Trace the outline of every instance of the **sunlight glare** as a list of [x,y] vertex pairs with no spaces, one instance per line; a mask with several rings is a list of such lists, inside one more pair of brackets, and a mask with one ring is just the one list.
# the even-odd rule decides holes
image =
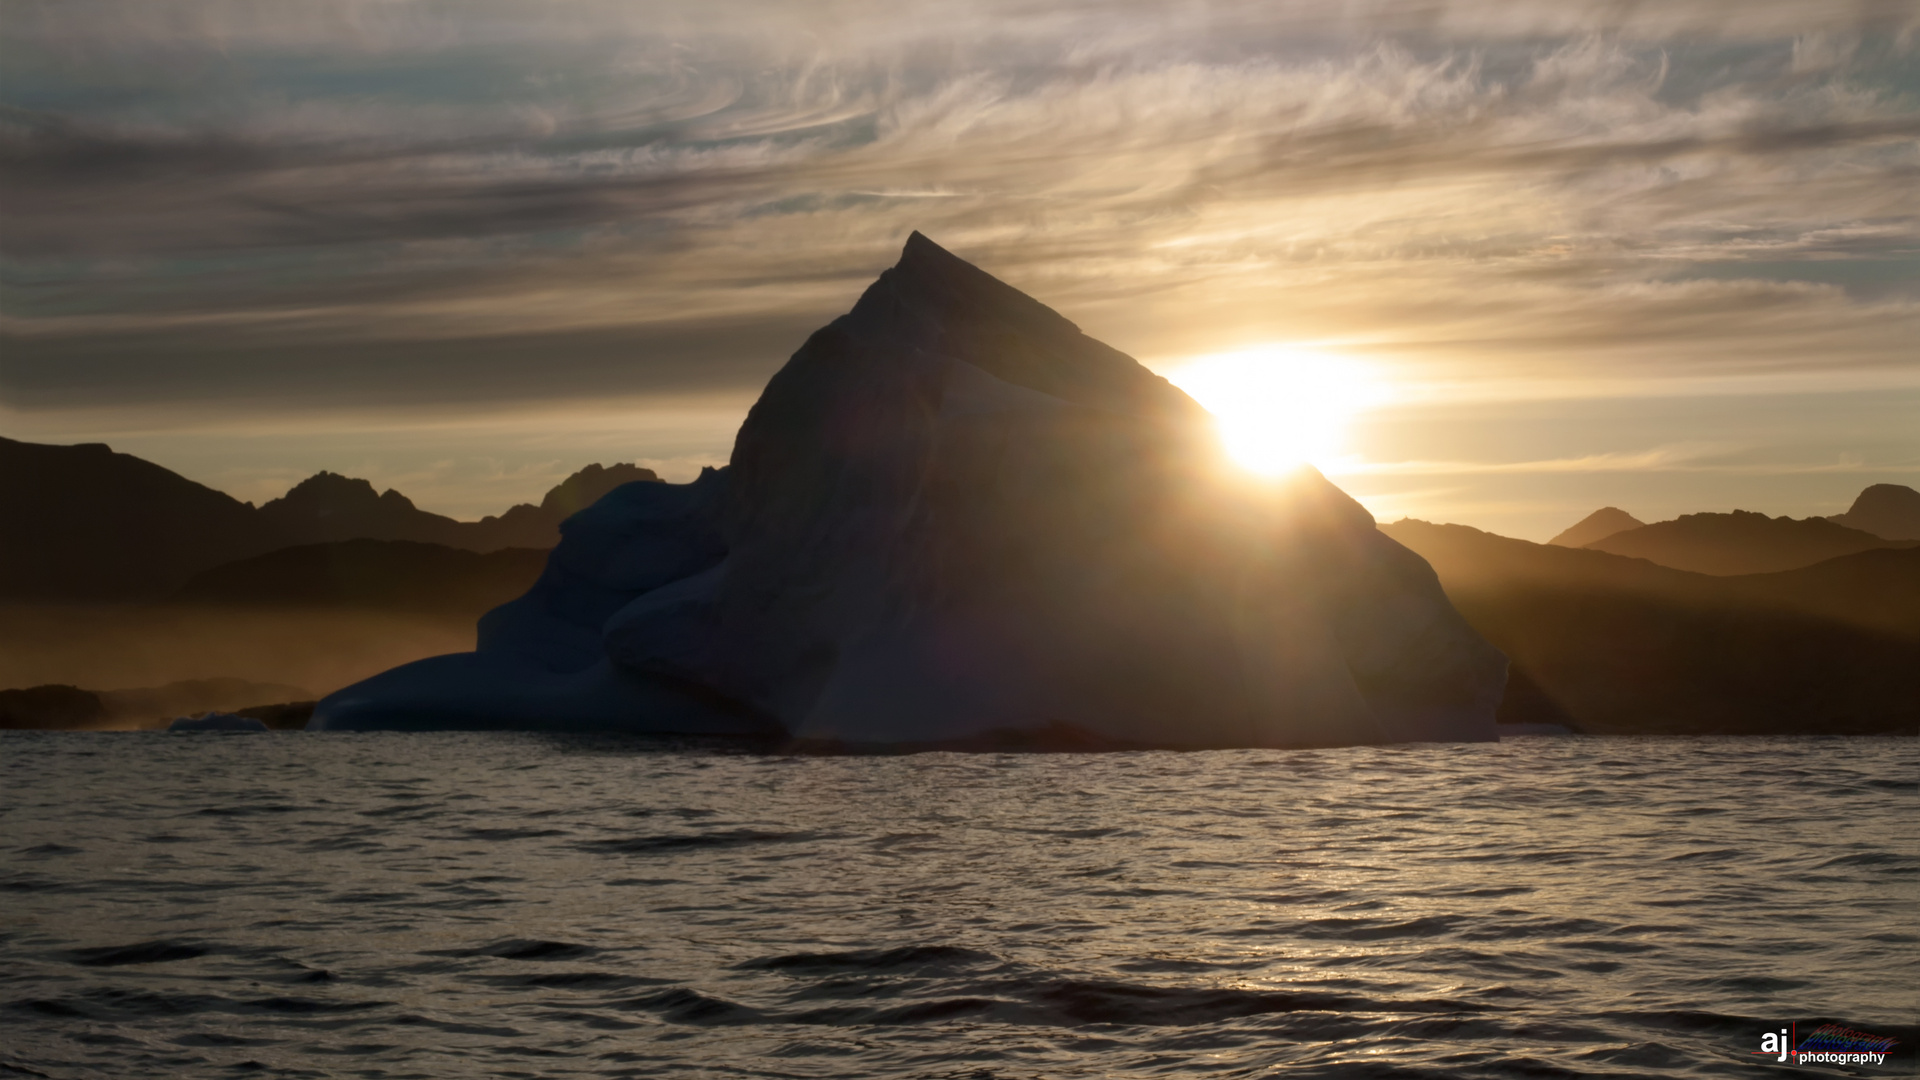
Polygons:
[[1354,359],[1293,346],[1274,345],[1195,358],[1169,371],[1167,378],[1215,415],[1226,452],[1238,465],[1262,475],[1280,475],[1306,463],[1325,469],[1345,451],[1348,424],[1358,413],[1388,400],[1386,386],[1370,366]]

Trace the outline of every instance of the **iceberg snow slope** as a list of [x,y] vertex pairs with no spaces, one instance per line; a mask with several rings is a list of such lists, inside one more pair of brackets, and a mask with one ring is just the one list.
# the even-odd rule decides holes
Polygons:
[[318,704],[312,730],[479,728],[775,735],[825,745],[1325,746],[1419,740],[1491,740],[1507,662],[1454,612],[1427,563],[1377,530],[1367,511],[1310,468],[1283,485],[1256,484],[1223,469],[1209,416],[1180,391],[1039,303],[916,235],[850,312],[814,334],[769,384],[740,429],[729,466],[684,485],[629,483],[568,520],[536,587],[481,619],[477,651],[411,663],[337,692]]

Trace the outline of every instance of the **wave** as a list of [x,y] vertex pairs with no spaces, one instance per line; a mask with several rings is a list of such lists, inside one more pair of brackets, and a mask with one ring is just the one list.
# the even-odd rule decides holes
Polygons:
[[274,1072],[345,1077],[551,1075],[1158,1077],[1195,1074],[1406,1077],[1748,1075],[1759,1034],[1814,1018],[1900,1040],[1890,1072],[1909,1071],[1920,1031],[1885,1004],[1902,999],[1919,942],[1903,899],[1920,859],[1907,837],[1920,745],[1911,740],[1539,740],[1461,747],[980,758],[945,755],[808,757],[484,734],[283,741],[0,736],[0,816],[8,830],[0,942],[0,1075],[191,1076]]

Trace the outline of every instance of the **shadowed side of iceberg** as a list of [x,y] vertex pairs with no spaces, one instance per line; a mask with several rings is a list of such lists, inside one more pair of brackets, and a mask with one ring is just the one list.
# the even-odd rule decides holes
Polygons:
[[604,659],[581,671],[556,672],[520,657],[476,652],[431,657],[387,671],[329,696],[316,707],[309,731],[525,730],[649,734],[764,736],[781,734],[781,727],[701,688],[619,670]]
[[196,717],[184,717],[173,720],[166,730],[170,732],[206,732],[255,733],[269,731],[268,726],[260,719],[216,712],[210,712]]
[[604,622],[639,598],[709,570],[725,553],[714,520],[727,479],[724,470],[706,469],[696,481],[682,486],[642,481],[621,486],[566,521],[541,577],[527,594],[486,614],[479,622],[477,651],[432,657],[404,665],[337,691],[317,704],[307,730],[539,730],[711,735],[764,735],[781,729],[750,709],[704,688],[662,675],[621,669],[611,664],[600,641]]
[[526,595],[488,612],[479,622],[477,652],[518,655],[554,671],[582,671],[605,658],[600,639],[607,619],[644,594],[712,567],[727,553],[715,520],[727,485],[726,471],[708,468],[691,484],[635,483],[623,485],[561,524],[562,541],[551,551],[543,573]]

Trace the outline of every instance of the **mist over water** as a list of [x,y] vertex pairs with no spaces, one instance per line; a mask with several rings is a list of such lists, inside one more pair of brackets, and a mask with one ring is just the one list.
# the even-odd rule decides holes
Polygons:
[[1920,749],[1912,739],[1521,739],[1495,745],[1080,755],[782,756],[683,744],[493,734],[191,735],[0,732],[0,1076],[487,1076],[1042,1077],[1248,1075],[1287,1065],[1302,1075],[1386,1077],[1752,1075],[1762,1032],[1821,1017],[1901,1040],[1898,1072],[1911,1067],[1920,865]]
[[[474,616],[291,608],[169,604],[136,605],[0,604],[0,688],[21,688],[52,683],[105,691],[217,676],[291,685],[318,696],[405,662],[474,647]],[[163,727],[169,715],[141,718]]]

